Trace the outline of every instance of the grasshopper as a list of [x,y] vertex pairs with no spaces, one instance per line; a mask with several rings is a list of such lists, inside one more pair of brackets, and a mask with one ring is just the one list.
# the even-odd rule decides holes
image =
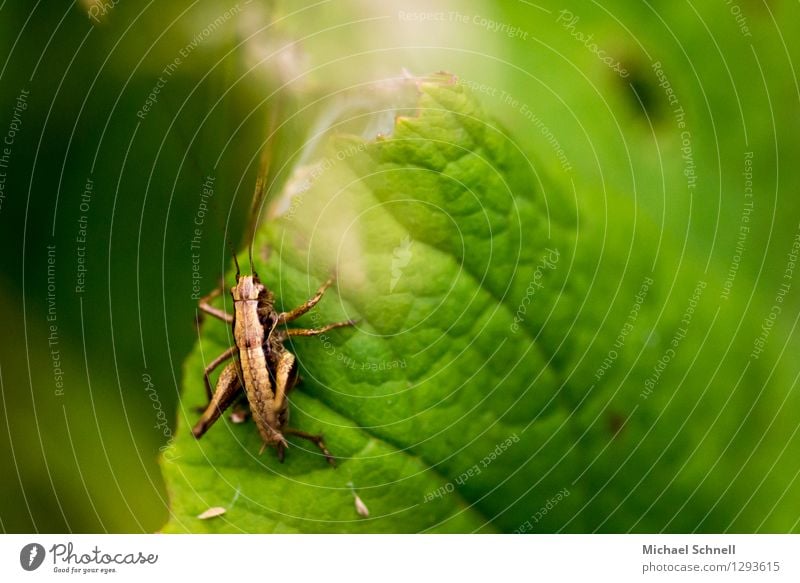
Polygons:
[[[310,329],[289,328],[285,326],[311,310],[322,298],[324,293],[333,283],[332,277],[323,283],[312,297],[299,306],[287,312],[276,312],[273,293],[262,283],[253,268],[252,249],[257,216],[254,211],[250,216],[255,218],[250,236],[250,259],[251,275],[242,275],[235,252],[236,283],[230,290],[234,308],[232,315],[212,305],[210,301],[222,294],[223,285],[201,299],[198,306],[201,312],[217,318],[231,325],[235,343],[211,362],[203,371],[208,403],[201,417],[191,431],[198,440],[240,396],[243,390],[250,407],[250,411],[263,441],[261,452],[268,446],[276,447],[279,460],[283,462],[288,445],[285,435],[293,435],[310,441],[317,446],[330,464],[335,466],[335,460],[327,448],[321,435],[313,435],[287,426],[289,415],[287,396],[299,380],[295,356],[283,345],[290,337],[316,336],[335,328],[354,325],[356,321],[350,320]],[[270,150],[264,150],[254,198],[253,210],[259,207],[265,193],[266,170]],[[211,373],[223,363],[233,359],[221,372],[213,394],[209,377]]]
[[[310,441],[316,445],[331,465],[336,464],[321,435],[313,435],[287,426],[289,415],[287,396],[297,383],[298,379],[296,358],[283,344],[290,337],[319,335],[335,328],[354,325],[354,320],[334,323],[318,328],[287,328],[283,326],[310,311],[320,300],[333,281],[330,277],[309,300],[287,312],[277,312],[274,307],[274,295],[260,280],[257,274],[241,275],[237,260],[236,285],[231,288],[234,310],[233,316],[211,305],[211,300],[222,293],[221,287],[199,301],[199,309],[232,325],[235,344],[214,359],[204,370],[204,381],[209,402],[202,416],[191,432],[199,439],[238,397],[243,389],[250,406],[250,411],[263,441],[262,452],[266,446],[276,446],[279,460],[283,461],[288,444],[284,435],[293,435]],[[230,358],[234,360],[222,370],[213,395],[209,375]]]

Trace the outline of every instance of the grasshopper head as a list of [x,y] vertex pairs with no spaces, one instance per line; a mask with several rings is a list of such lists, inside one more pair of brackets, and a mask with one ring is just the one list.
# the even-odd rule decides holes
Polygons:
[[234,263],[236,267],[236,285],[231,288],[231,293],[234,301],[259,301],[262,303],[267,301],[271,304],[273,298],[272,294],[261,282],[256,272],[252,268],[253,263],[252,258],[252,249],[251,247],[250,265],[252,271],[250,275],[242,275],[239,263],[235,253],[231,247]]
[[274,300],[272,292],[267,289],[265,285],[261,283],[257,274],[250,275],[241,275],[237,276],[237,284],[231,288],[231,293],[234,301],[258,301],[260,305],[267,305],[271,306]]
[[258,300],[264,296],[267,291],[265,287],[260,281],[257,275],[242,275],[238,276],[236,285],[231,288],[231,293],[234,301],[249,301]]

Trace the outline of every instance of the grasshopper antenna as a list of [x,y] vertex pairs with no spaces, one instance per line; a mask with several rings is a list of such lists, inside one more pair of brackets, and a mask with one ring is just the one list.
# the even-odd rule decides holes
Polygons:
[[258,278],[258,275],[254,267],[253,256],[253,248],[252,239],[251,241],[251,245],[250,243],[248,251],[249,253],[249,258],[250,268],[252,275]]
[[263,147],[260,158],[258,172],[250,215],[250,223],[248,231],[249,243],[249,259],[252,273],[256,275],[253,262],[253,248],[256,232],[264,201],[268,193],[267,185],[280,113],[280,107],[277,103],[268,115],[267,132],[267,142]]
[[235,250],[234,249],[230,242],[231,241],[227,241],[227,244],[231,252],[236,268],[236,279],[238,283],[238,281],[240,277],[240,268]]

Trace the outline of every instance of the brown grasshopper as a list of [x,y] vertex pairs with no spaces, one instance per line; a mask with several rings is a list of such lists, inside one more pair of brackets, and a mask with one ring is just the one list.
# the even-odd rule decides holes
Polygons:
[[[333,278],[328,279],[310,299],[289,312],[277,312],[274,307],[274,295],[259,279],[258,274],[241,275],[236,255],[236,285],[231,288],[234,310],[233,316],[211,305],[210,301],[222,293],[221,287],[199,301],[199,309],[232,325],[235,344],[217,357],[204,370],[204,380],[209,401],[202,416],[192,430],[194,436],[199,439],[228,407],[232,405],[243,389],[250,406],[250,410],[263,441],[262,452],[266,446],[276,446],[279,459],[283,461],[287,444],[284,435],[293,435],[313,442],[331,464],[335,465],[334,459],[325,445],[322,437],[287,427],[289,413],[287,396],[298,381],[296,357],[284,347],[283,343],[290,337],[319,335],[334,328],[353,325],[354,321],[339,322],[313,329],[289,328],[281,327],[308,312],[316,305],[333,282]],[[216,389],[212,395],[209,375],[220,365],[232,357],[233,361],[224,368],[217,382]]]

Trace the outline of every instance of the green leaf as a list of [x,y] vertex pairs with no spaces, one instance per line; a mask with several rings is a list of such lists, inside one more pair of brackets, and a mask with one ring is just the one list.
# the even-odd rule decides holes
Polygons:
[[[781,399],[757,360],[742,372],[734,367],[693,369],[699,353],[711,363],[740,358],[740,349],[726,350],[730,329],[720,329],[713,282],[692,297],[703,272],[671,254],[656,231],[626,199],[574,194],[565,176],[557,189],[544,179],[507,131],[497,126],[453,78],[443,75],[420,83],[415,114],[397,118],[392,136],[366,141],[351,135],[331,139],[321,161],[308,172],[310,187],[282,204],[289,209],[259,231],[259,274],[276,295],[279,309],[289,309],[306,300],[333,271],[338,279],[317,307],[293,325],[311,327],[354,317],[358,325],[288,343],[300,362],[302,382],[291,395],[291,426],[324,436],[339,465],[332,470],[312,444],[292,438],[283,465],[271,449],[259,456],[260,439],[252,422],[234,424],[225,416],[198,442],[189,430],[204,402],[203,366],[233,342],[227,325],[207,320],[199,344],[185,363],[183,407],[174,442],[162,461],[173,513],[165,532],[395,532],[705,530],[744,527],[786,528],[786,521],[746,504],[753,491],[740,457],[749,439],[764,428],[757,415]],[[644,385],[681,327],[687,328],[650,394],[643,396]],[[786,487],[791,474],[761,471],[765,489]],[[709,420],[697,423],[698,411],[723,411],[722,422],[708,437]],[[730,390],[742,383],[767,388],[757,400]],[[763,438],[758,447],[788,447],[783,434]],[[196,517],[211,507],[226,507],[225,515],[203,521]],[[355,493],[369,509],[369,518],[356,512]],[[695,303],[689,325],[682,325],[690,301]]]

